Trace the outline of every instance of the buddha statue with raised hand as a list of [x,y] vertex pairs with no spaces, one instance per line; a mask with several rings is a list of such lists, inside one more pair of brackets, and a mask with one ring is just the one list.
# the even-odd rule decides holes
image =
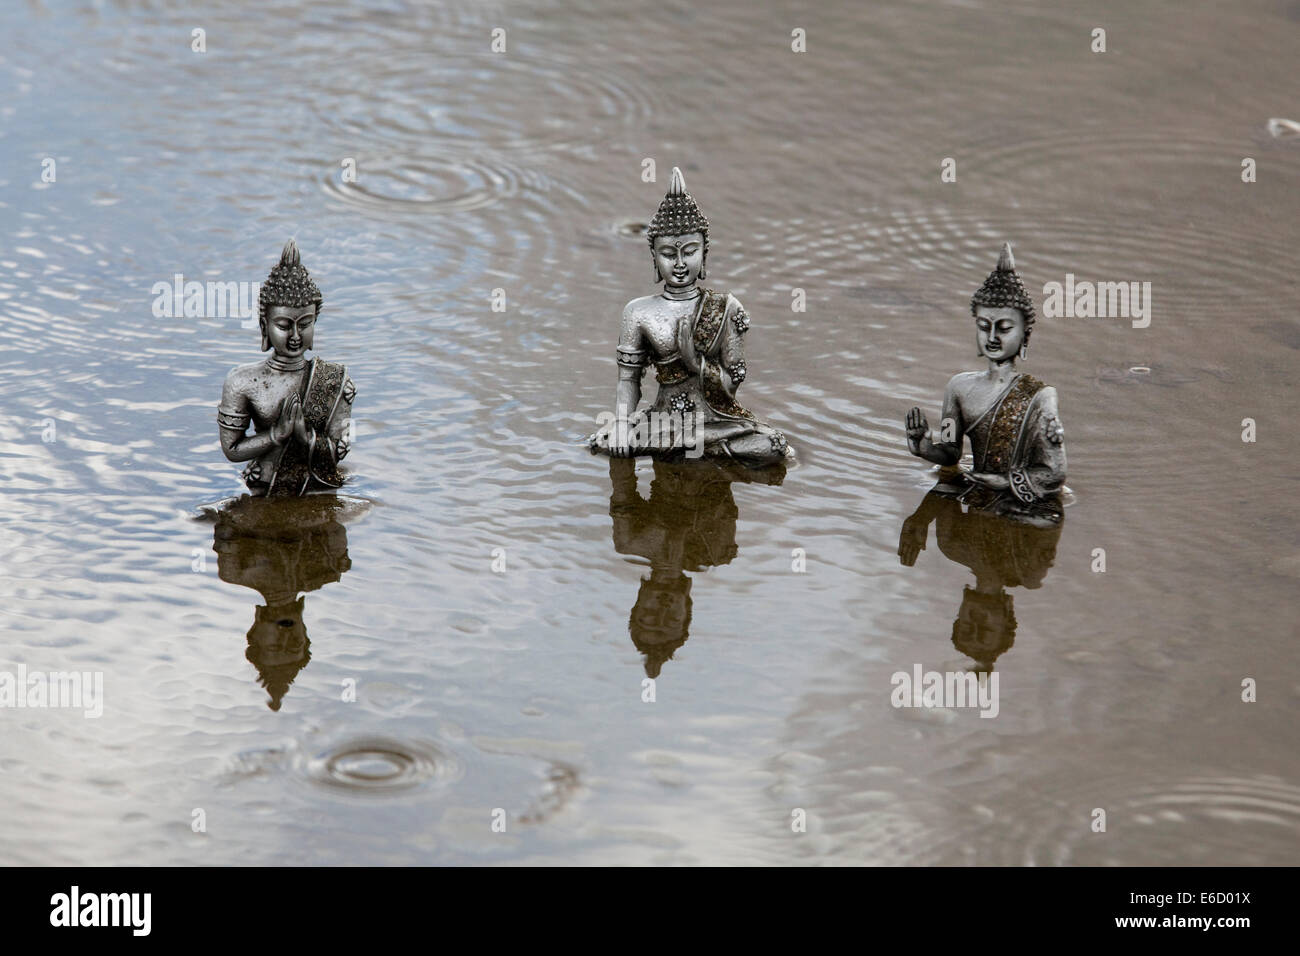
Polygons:
[[978,354],[987,361],[984,370],[958,373],[949,382],[945,393],[939,437],[934,438],[924,412],[915,407],[908,412],[905,425],[909,449],[914,455],[943,466],[955,467],[961,458],[964,437],[969,437],[974,461],[972,471],[964,473],[965,499],[972,506],[990,510],[1059,512],[1059,494],[1066,476],[1066,458],[1056,390],[1016,368],[1017,359],[1025,356],[1035,320],[1035,308],[1015,268],[1009,243],[1004,245],[996,267],[971,300]]
[[[709,223],[686,188],[680,169],[673,167],[670,187],[647,231],[657,283],[664,282],[664,292],[631,300],[624,309],[617,355],[616,415],[589,439],[592,450],[618,458],[645,454],[730,459],[752,466],[779,464],[793,457],[783,434],[760,421],[736,401],[736,393],[747,374],[743,345],[751,321],[741,303],[728,292],[708,290],[696,284],[705,278]],[[653,405],[638,411],[643,373],[653,363],[659,388]]]
[[[347,435],[355,389],[345,367],[319,358],[307,359],[305,353],[313,347],[315,327],[324,299],[302,263],[295,242],[290,239],[259,293],[259,318],[263,350],[273,352],[265,361],[236,367],[227,375],[218,412],[221,446],[228,460],[249,463],[242,475],[252,495],[296,495],[340,487],[344,481],[338,465],[349,451]],[[251,422],[255,434],[246,434]]]

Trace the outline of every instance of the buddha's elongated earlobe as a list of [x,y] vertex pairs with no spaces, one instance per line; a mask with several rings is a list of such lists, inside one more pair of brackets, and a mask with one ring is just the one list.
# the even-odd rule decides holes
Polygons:
[[261,331],[261,350],[264,351],[270,350],[272,347],[267,334],[265,321],[259,323]]
[[1020,349],[1019,356],[1022,360],[1026,358],[1027,352],[1027,343],[1023,343]]

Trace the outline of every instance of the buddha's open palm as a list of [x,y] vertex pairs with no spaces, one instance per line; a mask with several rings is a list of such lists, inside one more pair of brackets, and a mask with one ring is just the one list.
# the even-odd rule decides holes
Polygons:
[[930,434],[930,428],[925,414],[917,407],[913,407],[907,414],[905,421],[907,439],[910,451],[914,454],[920,454],[921,441]]

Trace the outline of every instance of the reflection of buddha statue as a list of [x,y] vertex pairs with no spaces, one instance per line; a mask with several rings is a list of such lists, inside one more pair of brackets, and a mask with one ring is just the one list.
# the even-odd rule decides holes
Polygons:
[[[259,315],[263,350],[274,350],[265,361],[237,367],[227,375],[217,415],[223,452],[230,461],[250,461],[242,476],[253,495],[300,495],[308,491],[341,487],[344,479],[338,465],[350,450],[346,436],[355,390],[344,366],[315,358],[308,362],[304,353],[313,347],[315,326],[322,306],[322,294],[301,263],[296,244],[291,239],[259,292]],[[251,421],[256,434],[245,434]]]
[[969,437],[974,461],[973,468],[958,479],[969,488],[968,505],[989,511],[1034,511],[1043,516],[1059,516],[1059,494],[1067,474],[1064,439],[1055,390],[1034,377],[1016,370],[1017,357],[1024,358],[1035,321],[1035,308],[1015,268],[1009,244],[1005,243],[996,268],[972,297],[971,311],[975,319],[977,349],[987,368],[955,375],[947,385],[938,440],[933,439],[925,414],[915,407],[906,416],[907,441],[912,454],[945,467],[955,467],[961,458],[965,437]]
[[304,598],[299,595],[338,580],[350,568],[346,532],[340,520],[347,505],[333,496],[312,496],[293,501],[269,501],[245,496],[217,513],[213,547],[218,555],[218,570],[221,580],[251,588],[261,594],[265,604],[256,607],[254,623],[248,631],[246,657],[257,670],[260,682],[270,696],[269,706],[276,711],[294,679],[310,660],[310,644],[303,619]]
[[[589,439],[593,451],[620,457],[649,454],[727,459],[758,466],[782,462],[793,457],[781,432],[761,422],[737,401],[736,394],[747,373],[743,344],[751,320],[740,302],[730,292],[706,290],[696,284],[705,277],[709,224],[686,189],[680,170],[674,167],[670,188],[647,230],[657,282],[665,283],[663,293],[631,300],[624,309],[618,352],[619,381],[616,391],[616,415]],[[659,388],[653,405],[638,411],[643,373],[653,363]]]
[[935,523],[938,546],[947,558],[970,569],[975,574],[975,587],[964,587],[961,607],[953,626],[952,642],[959,651],[975,660],[979,671],[991,670],[996,659],[1014,644],[1016,625],[1012,596],[1004,589],[1012,587],[1040,588],[1053,562],[1063,523],[1021,520],[964,507],[958,497],[944,490],[931,490],[914,513],[905,520],[900,537],[898,554],[903,565],[912,566],[926,545],[929,524]]
[[610,459],[611,494],[610,507],[616,552],[643,557],[650,562],[651,573],[643,578],[628,622],[632,641],[645,658],[646,675],[657,678],[663,665],[688,640],[691,615],[691,578],[685,573],[728,564],[737,554],[736,535],[737,510],[731,490],[733,480],[781,484],[784,469],[727,469],[704,462],[678,463],[656,461],[648,499],[639,494],[634,460]]

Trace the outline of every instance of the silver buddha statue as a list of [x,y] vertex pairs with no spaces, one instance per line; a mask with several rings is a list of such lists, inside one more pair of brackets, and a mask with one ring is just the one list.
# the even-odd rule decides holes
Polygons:
[[[592,451],[616,458],[650,455],[672,458],[683,456],[734,460],[750,466],[780,465],[794,458],[782,433],[763,423],[737,402],[736,393],[747,374],[743,344],[751,320],[736,296],[697,285],[706,275],[709,223],[687,190],[680,170],[674,166],[668,191],[647,231],[657,283],[665,284],[661,293],[632,300],[624,309],[617,355],[616,415],[588,440]],[[653,405],[639,410],[642,376],[653,363],[659,388]]]
[[[313,348],[315,327],[324,298],[302,263],[295,242],[290,239],[259,293],[259,319],[263,351],[273,352],[265,361],[235,367],[226,378],[217,415],[222,449],[229,461],[249,463],[242,475],[251,495],[293,496],[341,487],[344,479],[338,465],[350,450],[346,435],[356,389],[344,366],[315,358],[308,360],[305,353]],[[251,422],[255,434],[246,434]]]
[[[987,362],[983,370],[958,373],[949,381],[944,399],[940,431],[936,440],[924,413],[916,406],[907,413],[905,425],[909,450],[917,456],[945,467],[944,487],[975,509],[1060,520],[1060,493],[1066,477],[1066,454],[1055,389],[1017,368],[1017,360],[1025,358],[1035,319],[1035,308],[1015,268],[1009,243],[1004,245],[996,267],[971,299],[978,354]],[[974,456],[970,471],[957,470],[967,436]]]

